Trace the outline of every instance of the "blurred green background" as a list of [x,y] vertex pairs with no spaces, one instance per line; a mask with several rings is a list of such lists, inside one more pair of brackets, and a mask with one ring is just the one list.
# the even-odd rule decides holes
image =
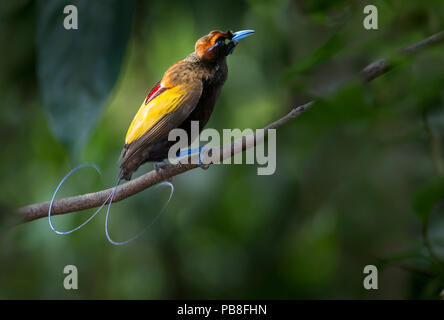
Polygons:
[[[382,57],[391,57],[401,48],[444,29],[444,0],[416,1],[392,0],[370,1],[379,9],[379,31],[363,29],[363,8],[369,1],[138,1],[17,1],[0,2],[0,35],[3,43],[0,64],[0,127],[2,142],[0,169],[0,209],[2,213],[0,243],[0,298],[65,299],[158,299],[176,298],[357,299],[439,299],[444,286],[444,168],[442,143],[444,138],[444,45],[428,49],[368,85],[352,80],[365,65]],[[208,126],[214,128],[259,128],[283,116],[290,108],[315,98],[319,101],[313,109],[277,130],[277,170],[273,176],[257,176],[255,165],[218,165],[207,170],[193,170],[173,179],[176,190],[168,209],[143,237],[126,246],[114,247],[105,238],[103,213],[78,232],[63,237],[51,231],[46,218],[10,228],[19,206],[49,200],[60,179],[80,162],[95,162],[103,171],[102,179],[91,169],[85,169],[72,176],[59,193],[58,197],[91,192],[112,186],[118,173],[118,159],[129,124],[149,89],[160,79],[167,67],[193,51],[195,40],[213,30],[255,29],[257,34],[244,40],[228,59],[229,76]],[[111,233],[116,240],[125,240],[151,221],[168,196],[168,189],[152,188],[112,206]],[[58,229],[69,230],[89,217],[90,210],[53,218]],[[63,7],[69,3],[79,6],[79,30],[63,30]],[[72,263],[79,269],[79,291],[63,289],[63,268]],[[379,266],[379,290],[363,289],[364,266],[370,264]],[[151,163],[140,168],[137,176],[152,169]]]

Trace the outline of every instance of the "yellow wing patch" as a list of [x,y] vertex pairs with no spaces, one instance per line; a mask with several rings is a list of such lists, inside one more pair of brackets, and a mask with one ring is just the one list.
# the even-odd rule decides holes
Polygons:
[[175,86],[177,87],[170,88],[161,93],[147,104],[145,106],[145,99],[130,125],[125,138],[125,143],[129,144],[142,136],[160,120],[165,115],[175,110],[181,106],[183,101],[188,97],[189,88],[182,86]]

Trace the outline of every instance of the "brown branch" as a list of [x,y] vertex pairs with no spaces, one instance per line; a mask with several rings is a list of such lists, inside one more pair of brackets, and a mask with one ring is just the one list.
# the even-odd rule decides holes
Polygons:
[[[196,164],[188,164],[181,163],[174,165],[168,165],[157,171],[153,170],[133,180],[121,185],[117,188],[113,202],[118,202],[142,191],[160,182],[170,179],[175,176],[200,166]],[[266,135],[269,129],[274,129],[297,117],[312,107],[314,103],[314,100],[303,105],[294,108],[285,116],[263,128],[264,131],[258,130],[250,136],[243,137],[229,145],[218,148],[212,148],[210,152],[220,152],[219,160],[221,161],[258,144],[263,138],[262,131]],[[112,188],[100,191],[61,199],[54,201],[52,209],[52,215],[56,215],[88,209],[100,206],[109,196]],[[18,210],[23,222],[30,221],[47,216],[50,202],[44,202],[30,205],[23,207]],[[361,73],[363,80],[368,82],[385,73],[389,70],[392,64],[388,59],[381,59],[372,63],[362,70]],[[444,30],[417,43],[411,45],[399,51],[401,55],[410,55],[419,51],[433,44],[439,43],[444,40]],[[205,157],[201,160],[206,163]]]
[[[376,61],[370,64],[361,71],[361,76],[368,82],[390,70],[393,65],[394,64],[387,59],[383,58]],[[438,43],[444,40],[444,30],[423,40],[408,46],[400,50],[399,55],[408,57],[408,56],[424,49],[425,48]]]

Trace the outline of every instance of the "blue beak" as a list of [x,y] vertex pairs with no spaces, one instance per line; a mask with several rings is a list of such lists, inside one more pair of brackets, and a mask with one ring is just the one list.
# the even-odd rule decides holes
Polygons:
[[232,39],[233,42],[237,42],[238,41],[255,33],[255,31],[253,30],[241,30],[243,31],[238,31],[233,34],[234,35]]

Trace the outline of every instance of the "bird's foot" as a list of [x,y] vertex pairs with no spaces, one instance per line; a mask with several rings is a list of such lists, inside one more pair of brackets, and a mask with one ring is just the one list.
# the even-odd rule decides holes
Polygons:
[[158,172],[163,168],[168,165],[168,161],[166,159],[160,162],[155,163],[154,166],[155,171]]
[[[164,161],[158,162],[154,164],[154,168],[157,174],[158,173],[164,168],[164,167],[168,165],[168,161],[165,159]],[[173,179],[173,177],[170,177],[165,180],[167,181],[171,183],[172,183]]]

